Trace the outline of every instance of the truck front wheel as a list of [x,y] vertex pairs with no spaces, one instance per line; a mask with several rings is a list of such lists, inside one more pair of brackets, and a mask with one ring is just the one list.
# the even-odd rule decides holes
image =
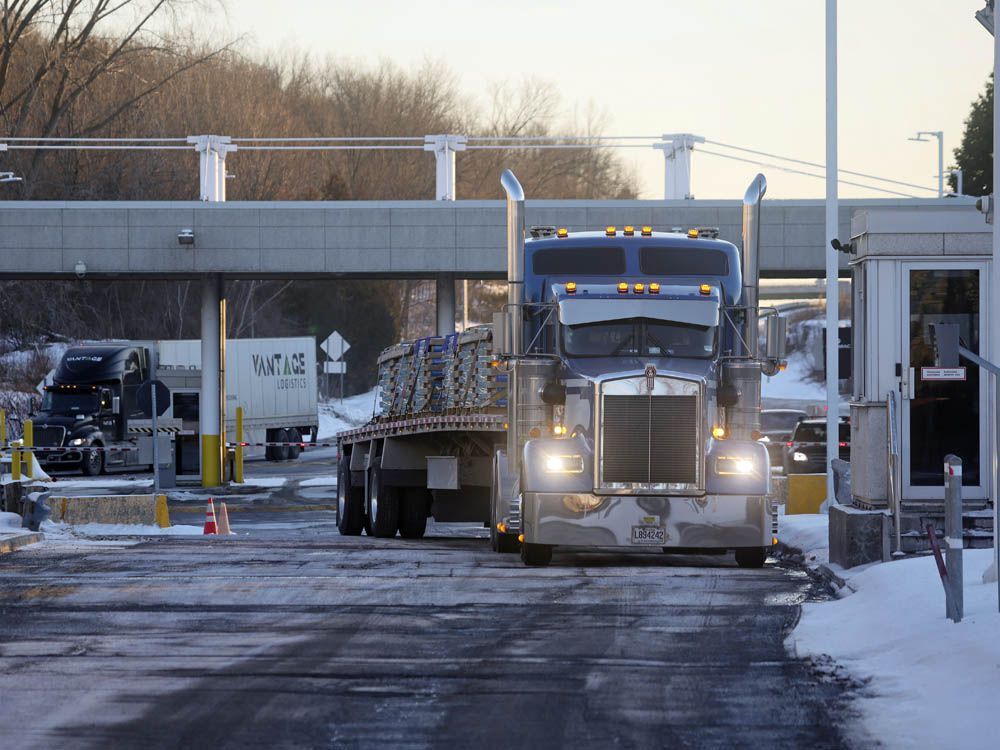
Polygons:
[[742,568],[762,568],[765,563],[767,555],[767,548],[752,548],[736,549],[735,554],[737,565]]
[[89,449],[84,451],[82,462],[82,471],[87,476],[96,476],[102,474],[104,469],[104,451],[98,449],[103,446],[95,442],[91,447],[99,450]]
[[364,527],[364,504],[363,489],[353,487],[351,483],[350,458],[346,455],[341,458],[338,468],[337,524],[340,534],[344,536],[355,536],[360,535]]
[[521,559],[524,564],[530,566],[546,566],[551,562],[552,554],[552,548],[550,545],[522,543],[520,551]]
[[390,538],[395,536],[399,525],[399,488],[384,485],[380,467],[376,466],[370,470],[369,483],[367,529],[369,535],[381,538]]

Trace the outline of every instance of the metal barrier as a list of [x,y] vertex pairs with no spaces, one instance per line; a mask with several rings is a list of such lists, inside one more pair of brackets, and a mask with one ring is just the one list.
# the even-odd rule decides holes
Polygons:
[[889,509],[893,516],[894,530],[894,545],[893,556],[899,556],[903,555],[901,537],[901,488],[899,442],[897,423],[896,391],[890,390],[887,395],[887,498]]

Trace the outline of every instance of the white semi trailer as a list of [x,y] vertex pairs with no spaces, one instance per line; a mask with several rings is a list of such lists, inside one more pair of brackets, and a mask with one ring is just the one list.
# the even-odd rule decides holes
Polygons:
[[[178,475],[200,475],[199,425],[201,342],[197,340],[91,342],[68,348],[45,389],[42,405],[34,420],[35,443],[43,467],[56,470],[81,468],[87,474],[98,474],[108,469],[147,465],[152,461],[149,446],[150,420],[138,407],[136,395],[139,386],[151,377],[161,380],[170,390],[170,405],[161,420],[160,429],[174,439]],[[272,460],[296,459],[301,450],[294,446],[264,446],[263,443],[297,443],[315,439],[318,426],[315,341],[312,337],[227,340],[225,378],[226,434],[235,436],[237,407],[243,407],[246,456],[263,455]]]

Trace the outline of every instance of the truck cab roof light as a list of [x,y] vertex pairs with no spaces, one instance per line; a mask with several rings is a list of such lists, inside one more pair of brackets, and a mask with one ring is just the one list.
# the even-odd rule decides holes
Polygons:
[[628,286],[627,282],[620,282],[617,287],[618,293],[622,294],[626,294],[628,291]]
[[643,294],[645,290],[644,284],[640,283],[635,283],[633,288],[634,294]]
[[575,294],[577,290],[577,286],[576,282],[567,282],[565,286],[565,290],[567,294]]
[[649,285],[649,294],[658,294],[660,291],[660,284],[657,282],[651,282]]
[[628,237],[634,236],[635,231],[634,226],[626,225],[623,230],[624,236],[630,236]]
[[646,237],[652,236],[652,231],[653,231],[651,226],[643,226],[641,230],[641,236]]
[[617,230],[615,226],[608,225],[605,229],[605,235],[611,237],[616,236]]
[[687,236],[690,238],[698,238],[699,236],[699,230],[695,228],[694,228],[687,230]]
[[699,290],[701,295],[709,295],[711,292],[711,286],[708,284],[700,284]]
[[564,227],[557,229],[556,234],[557,238],[568,238],[568,229]]

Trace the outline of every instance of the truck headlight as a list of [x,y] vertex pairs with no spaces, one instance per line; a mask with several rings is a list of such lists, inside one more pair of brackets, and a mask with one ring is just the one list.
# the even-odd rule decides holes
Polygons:
[[752,457],[742,456],[719,456],[716,460],[716,470],[719,475],[739,475],[741,476],[753,474],[755,470],[755,463]]
[[793,461],[800,462],[804,462],[808,460],[808,458],[806,454],[798,451],[794,451],[792,457]]
[[551,473],[582,473],[584,470],[584,461],[582,456],[578,455],[549,455],[545,457],[545,470]]
[[69,441],[69,446],[80,446],[85,443],[85,439],[81,438],[74,438]]

